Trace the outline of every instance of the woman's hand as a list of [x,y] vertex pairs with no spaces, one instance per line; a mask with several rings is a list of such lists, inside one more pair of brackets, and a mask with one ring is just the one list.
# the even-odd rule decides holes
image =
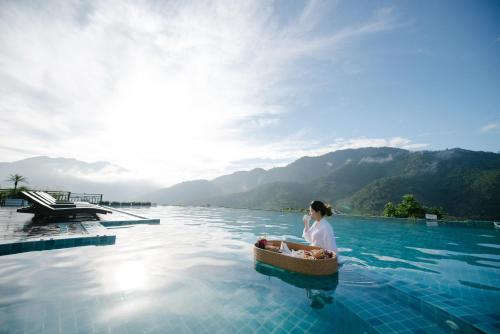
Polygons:
[[303,218],[303,222],[305,227],[308,227],[309,226],[309,222],[311,218],[309,215],[304,215]]

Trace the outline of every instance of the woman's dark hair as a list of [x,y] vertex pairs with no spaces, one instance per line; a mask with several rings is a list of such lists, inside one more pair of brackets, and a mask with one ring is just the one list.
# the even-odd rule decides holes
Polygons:
[[321,216],[331,216],[332,214],[332,210],[331,206],[327,204],[327,205],[321,201],[319,201],[315,200],[317,201],[312,201],[310,204],[310,206],[314,211],[319,212],[320,212]]

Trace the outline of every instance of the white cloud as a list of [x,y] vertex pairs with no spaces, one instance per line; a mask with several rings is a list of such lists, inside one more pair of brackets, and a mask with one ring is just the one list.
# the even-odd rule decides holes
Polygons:
[[[251,139],[255,131],[278,125],[288,109],[286,96],[301,90],[289,80],[296,62],[319,58],[331,59],[333,55],[354,39],[391,29],[395,24],[390,10],[379,11],[371,18],[326,34],[310,34],[323,17],[325,3],[312,2],[295,18],[284,24],[270,2],[235,2],[231,1],[134,3],[116,1],[74,2],[44,2],[36,4],[13,2],[2,4],[0,11],[0,133],[1,139],[0,152],[5,160],[11,160],[36,155],[75,157],[86,161],[105,160],[149,176],[168,184],[188,179],[213,177],[224,173],[232,162],[250,158],[273,159],[291,159],[308,152],[318,143],[292,137],[262,145]],[[357,144],[339,142],[331,147]]]
[[499,130],[500,128],[500,123],[492,123],[484,126],[480,129],[480,132],[485,133]]
[[[246,152],[247,157],[257,157],[265,159],[274,159],[275,163],[271,166],[265,166],[258,160],[253,164],[249,164],[247,169],[258,167],[270,167],[283,166],[303,156],[319,156],[334,151],[348,149],[353,149],[369,147],[391,147],[412,150],[417,150],[424,149],[430,145],[422,143],[415,143],[411,140],[403,137],[381,138],[351,138],[353,139],[339,138],[335,139],[331,144],[323,144],[316,140],[311,138],[310,134],[306,129],[284,138],[280,141],[249,148]],[[391,156],[384,158],[380,162],[386,162],[393,158]]]
[[392,155],[390,154],[386,157],[365,157],[360,160],[359,163],[376,163],[380,164],[392,161],[394,160]]
[[279,118],[275,117],[253,117],[247,120],[243,120],[241,125],[238,127],[234,127],[240,130],[256,130],[266,128],[277,125],[279,122]]
[[106,183],[122,182],[129,180],[136,180],[141,181],[135,174],[118,166],[107,164],[104,167],[93,170],[82,169],[77,167],[67,169],[63,169],[57,170],[57,173],[63,176],[68,176],[77,178],[93,182]]
[[325,149],[332,151],[343,149],[353,149],[365,147],[392,147],[405,149],[410,150],[415,150],[422,149],[429,146],[428,144],[420,143],[414,143],[409,139],[401,137],[393,137],[391,138],[356,138],[350,139],[338,138],[330,145]]

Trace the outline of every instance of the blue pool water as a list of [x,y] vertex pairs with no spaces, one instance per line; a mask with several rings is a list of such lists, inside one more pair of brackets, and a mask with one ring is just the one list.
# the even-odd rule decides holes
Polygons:
[[345,217],[337,216],[330,220],[337,236],[337,243],[340,248],[342,265],[338,275],[325,278],[314,278],[293,274],[268,266],[254,263],[252,248],[257,237],[265,234],[269,237],[298,241],[301,234],[301,214],[214,208],[155,207],[131,210],[137,213],[161,219],[161,225],[143,225],[114,229],[117,244],[30,252],[0,256],[0,333],[311,333],[461,333],[500,332],[500,230],[443,224],[429,227],[423,222]]

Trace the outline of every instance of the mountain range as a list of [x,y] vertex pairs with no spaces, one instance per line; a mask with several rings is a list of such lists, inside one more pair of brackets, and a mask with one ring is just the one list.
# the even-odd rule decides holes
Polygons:
[[438,151],[411,151],[395,148],[383,147],[340,150],[315,157],[303,157],[283,167],[278,167],[267,170],[259,168],[248,171],[240,171],[210,180],[196,180],[184,182],[165,188],[161,188],[149,181],[135,179],[131,181],[129,172],[125,169],[107,162],[86,163],[75,159],[36,157],[13,162],[0,162],[0,176],[3,188],[12,187],[6,180],[10,174],[20,174],[28,178],[28,187],[38,189],[65,190],[74,192],[103,193],[105,200],[118,201],[147,200],[160,204],[181,205],[207,205],[240,208],[262,209],[307,208],[311,200],[318,199],[331,203],[338,211],[349,214],[381,215],[387,201],[399,202],[404,194],[413,194],[419,202],[426,206],[442,207],[449,216],[472,219],[500,220],[500,153],[472,151],[457,148]]
[[457,148],[438,151],[411,151],[395,148],[383,147],[340,150],[316,157],[303,157],[284,167],[279,167],[266,170],[258,168],[248,171],[242,171],[210,180],[196,180],[182,183],[147,194],[144,198],[158,203],[180,205],[208,205],[241,208],[270,209],[293,208],[306,208],[311,200],[318,199],[331,203],[335,209],[348,214],[364,214],[381,215],[387,201],[399,202],[404,194],[410,193],[415,195],[416,199],[425,206],[442,207],[449,216],[462,218],[496,220],[500,218],[500,154],[496,153],[466,150]]

